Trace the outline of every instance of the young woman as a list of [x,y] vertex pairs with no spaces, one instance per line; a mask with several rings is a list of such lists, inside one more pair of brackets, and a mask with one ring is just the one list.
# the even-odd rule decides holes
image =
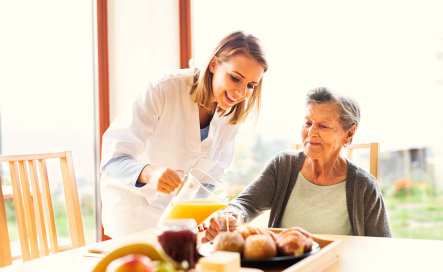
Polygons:
[[254,111],[258,113],[260,106],[262,78],[267,69],[267,62],[259,40],[255,37],[241,32],[233,32],[221,40],[203,69],[186,69],[173,72],[151,82],[145,91],[141,92],[131,106],[125,109],[118,115],[104,135],[102,143],[101,181],[102,217],[105,234],[114,237],[138,231],[155,226],[162,213],[172,198],[170,194],[181,183],[180,174],[192,168],[200,168],[219,180],[232,160],[235,138],[239,124],[243,121]]

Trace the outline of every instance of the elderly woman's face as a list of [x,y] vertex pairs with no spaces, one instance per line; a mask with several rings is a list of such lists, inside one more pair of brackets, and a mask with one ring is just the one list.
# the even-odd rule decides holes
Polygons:
[[347,131],[345,131],[340,123],[338,109],[337,105],[313,103],[311,103],[307,108],[304,125],[302,127],[302,135],[304,150],[309,157],[316,159],[327,159],[334,156],[337,156],[344,144],[349,140]]

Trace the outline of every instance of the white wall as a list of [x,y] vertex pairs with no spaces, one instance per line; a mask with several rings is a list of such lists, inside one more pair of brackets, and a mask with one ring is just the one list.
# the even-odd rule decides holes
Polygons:
[[37,1],[27,0],[25,1],[0,1],[0,88],[1,142],[3,154],[35,153],[68,150],[73,151],[77,177],[92,176],[93,164],[90,159],[93,153],[93,91],[93,75],[92,4],[90,0],[73,1],[41,0]]
[[108,5],[108,36],[110,111],[111,122],[124,104],[128,103],[135,94],[146,85],[147,81],[154,74],[178,69],[180,65],[179,22],[179,10],[178,1],[169,0],[165,1],[157,0],[109,0]]
[[[362,117],[353,143],[379,142],[382,152],[428,147],[436,177],[443,189],[443,115],[442,111],[443,89],[443,1],[439,0],[417,1],[385,0],[360,1],[338,0],[301,1],[283,0],[275,1],[237,0],[224,0],[223,5],[217,6],[217,14],[229,14],[229,20],[214,20],[213,8],[218,0],[193,0],[194,44],[194,60],[199,63],[206,59],[206,54],[223,35],[235,30],[242,29],[255,35],[262,40],[270,67],[264,75],[262,105],[259,119],[255,127],[242,126],[236,140],[237,147],[253,147],[256,134],[262,136],[264,140],[282,139],[290,143],[301,142],[300,129],[305,113],[304,99],[307,91],[318,86],[326,86],[337,92],[354,97],[361,106]],[[232,169],[239,167],[232,164]]]
[[[443,9],[443,1],[436,0],[422,1],[381,0],[363,1],[338,0],[332,1],[300,1],[282,0],[278,1],[226,0],[217,9],[218,14],[229,14],[230,21],[214,20],[211,11],[217,0],[193,0],[195,61],[200,62],[205,59],[205,55],[222,36],[240,28],[262,39],[270,68],[264,75],[262,108],[256,131],[269,139],[288,137],[290,142],[300,142],[300,129],[305,113],[304,99],[307,91],[318,86],[326,86],[337,92],[354,97],[359,102],[362,112],[362,117],[354,142],[359,143],[375,141],[380,142],[382,150],[399,150],[414,147],[431,146],[436,152],[443,154],[443,137],[441,103],[443,96]],[[245,134],[245,142],[251,142],[251,133],[239,133],[238,143]]]

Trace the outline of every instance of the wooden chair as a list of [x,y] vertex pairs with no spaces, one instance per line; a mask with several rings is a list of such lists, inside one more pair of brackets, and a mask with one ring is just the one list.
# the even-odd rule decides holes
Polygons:
[[[65,152],[38,154],[0,156],[0,163],[5,162],[9,164],[10,173],[13,196],[21,249],[23,261],[37,258],[66,249],[58,244],[48,178],[46,162],[49,159],[59,159],[65,199],[68,220],[72,246],[74,248],[80,247],[85,245],[85,240],[73,164],[72,155],[70,151]],[[6,220],[6,216],[3,193],[0,185],[0,267],[12,264],[13,259],[21,258],[19,256],[12,256]]]
[[[379,176],[380,167],[379,162],[379,143],[375,142],[371,142],[373,143],[363,144],[352,144],[346,148],[347,150],[347,158],[351,161],[353,160],[353,156],[354,150],[359,149],[369,149],[369,154],[370,158],[369,163],[369,173],[373,175],[380,185]],[[303,145],[299,144],[294,144],[296,145],[291,145],[291,148],[297,150],[301,150]]]
[[[369,165],[369,171],[376,179],[380,186],[379,173],[379,143],[374,142],[367,144],[353,144],[347,147],[347,158],[352,161],[353,159],[353,154],[355,149],[369,149],[370,158]],[[251,222],[252,225],[260,227],[266,227],[268,222],[270,212],[267,211],[256,218]],[[289,149],[302,150],[302,145],[300,144],[291,144]]]

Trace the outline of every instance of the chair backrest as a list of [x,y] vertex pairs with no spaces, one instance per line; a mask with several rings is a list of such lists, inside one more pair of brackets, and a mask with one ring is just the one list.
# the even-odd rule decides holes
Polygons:
[[[47,171],[46,160],[51,159],[58,159],[60,163],[61,176],[63,181],[63,187],[66,204],[66,208],[72,245],[73,249],[85,245],[85,240],[78,195],[71,151],[65,152],[24,155],[14,155],[0,156],[0,163],[8,163],[9,167],[12,189],[12,196],[14,204],[20,243],[23,261],[37,258],[61,251],[64,247],[58,245],[55,223]],[[0,185],[0,267],[11,264],[15,256],[12,256],[7,226],[3,192]]]
[[[379,184],[380,184],[379,177],[379,167],[380,169],[379,160],[379,143],[375,142],[371,142],[373,143],[363,144],[352,144],[347,147],[347,158],[352,161],[353,159],[353,154],[355,149],[369,149],[369,154],[370,158],[369,163],[369,170],[370,174],[374,176]],[[292,150],[293,149],[298,150],[302,149],[302,145],[300,144],[291,145]]]
[[379,155],[379,143],[375,142],[371,142],[373,143],[363,144],[353,144],[348,147],[347,148],[347,155],[348,159],[352,161],[353,159],[353,151],[356,149],[369,149],[369,173],[373,175],[380,184],[379,176],[380,172]]

